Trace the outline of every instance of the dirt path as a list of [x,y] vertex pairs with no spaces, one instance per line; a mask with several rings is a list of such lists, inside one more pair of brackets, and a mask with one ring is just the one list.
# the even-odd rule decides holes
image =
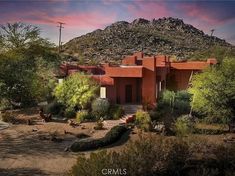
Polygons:
[[[76,134],[80,133],[84,133],[94,138],[98,138],[104,136],[115,123],[108,124],[105,130],[94,131],[93,129],[94,123],[85,123],[78,127],[74,128],[65,123],[50,122],[48,123],[38,123],[34,125],[12,125],[8,128],[0,131],[0,176],[11,176],[15,175],[26,176],[48,176],[46,175],[55,176],[64,176],[69,171],[76,161],[76,159],[79,154],[77,153],[65,152],[64,149],[70,145],[71,145],[73,141],[77,139],[74,135],[64,133],[64,130],[68,132]],[[54,142],[48,139],[52,134],[56,134],[57,137],[64,140],[61,142]]]

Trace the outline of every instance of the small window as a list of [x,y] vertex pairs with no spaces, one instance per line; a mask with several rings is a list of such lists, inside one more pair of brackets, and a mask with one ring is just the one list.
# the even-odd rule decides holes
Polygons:
[[163,82],[159,81],[159,92],[163,91],[162,90],[162,83]]
[[100,98],[106,98],[106,87],[100,87]]
[[63,79],[58,79],[58,82],[59,84],[63,82]]

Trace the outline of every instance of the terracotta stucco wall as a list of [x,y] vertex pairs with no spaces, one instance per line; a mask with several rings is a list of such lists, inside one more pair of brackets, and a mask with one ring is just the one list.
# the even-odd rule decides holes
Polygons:
[[[171,70],[168,76],[167,77],[168,81],[167,79],[167,89],[178,91],[176,90],[184,90],[188,88],[188,86],[190,78],[192,71],[193,70],[181,70],[171,69]],[[193,73],[196,73],[200,71],[194,70]]]
[[155,57],[145,57],[143,60],[143,70],[142,87],[142,99],[143,103],[148,103],[154,105],[156,104],[156,61]]
[[114,86],[105,86],[106,88],[106,98],[111,102],[109,103],[115,104],[116,102],[116,87]]
[[114,78],[115,80],[116,93],[117,99],[118,100],[117,103],[125,104],[126,102],[125,96],[126,94],[125,89],[126,85],[131,85],[132,87],[132,102],[130,103],[137,103],[137,85],[136,87],[137,83],[137,78]]
[[122,60],[122,64],[125,65],[136,65],[137,56],[127,56]]

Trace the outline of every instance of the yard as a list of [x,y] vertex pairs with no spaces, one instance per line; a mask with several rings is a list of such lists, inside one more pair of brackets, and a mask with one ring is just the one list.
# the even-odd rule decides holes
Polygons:
[[[118,123],[111,121],[106,125],[104,130],[93,130],[94,124],[93,122],[87,123],[83,123],[82,126],[74,127],[76,128],[70,126],[66,123],[56,122],[52,122],[44,123],[39,120],[39,116],[37,111],[33,109],[24,112],[20,111],[15,113],[18,119],[33,119],[37,122],[33,125],[19,124],[10,125],[10,127],[6,129],[0,130],[0,173],[6,175],[53,175],[65,175],[75,162],[78,154],[70,152],[65,152],[64,149],[70,145],[71,145],[74,140],[77,139],[76,134],[83,133],[95,138],[103,137],[106,133],[112,126]],[[55,141],[51,140],[51,136],[56,136],[57,139],[62,139],[62,141]]]
[[[0,173],[7,176],[16,175],[56,175],[65,175],[75,163],[78,155],[86,155],[90,153],[90,151],[81,153],[65,152],[65,148],[72,144],[77,138],[76,135],[83,133],[95,138],[99,138],[105,135],[111,127],[118,124],[119,120],[111,120],[105,123],[104,130],[94,130],[94,122],[81,123],[83,125],[73,128],[66,123],[56,122],[51,122],[45,123],[40,121],[37,109],[28,109],[30,110],[18,111],[15,112],[17,119],[33,119],[36,123],[32,125],[20,124],[15,124],[6,129],[0,130]],[[134,128],[132,132],[123,136],[120,141],[107,148],[110,151],[120,151],[130,140],[128,139],[134,140],[138,139],[138,129]],[[193,135],[195,138],[205,140],[210,143],[217,144],[223,143],[224,135]],[[152,134],[159,137],[161,136],[154,133],[150,132],[143,135],[147,135]],[[57,140],[52,140],[52,136],[56,137]],[[226,134],[226,136],[231,135],[235,136],[235,134]],[[209,126],[205,126],[208,128],[216,128]]]

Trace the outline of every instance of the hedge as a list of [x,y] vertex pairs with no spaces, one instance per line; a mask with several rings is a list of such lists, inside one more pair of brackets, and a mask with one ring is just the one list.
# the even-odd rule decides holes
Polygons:
[[70,150],[74,152],[84,151],[89,150],[95,149],[109,145],[119,140],[123,134],[127,131],[127,127],[123,126],[116,126],[112,128],[111,129],[103,138],[97,139],[89,139],[77,141],[73,143],[70,147]]
[[211,135],[218,135],[226,133],[226,131],[222,129],[203,129],[195,128],[194,130],[194,134],[198,134]]

